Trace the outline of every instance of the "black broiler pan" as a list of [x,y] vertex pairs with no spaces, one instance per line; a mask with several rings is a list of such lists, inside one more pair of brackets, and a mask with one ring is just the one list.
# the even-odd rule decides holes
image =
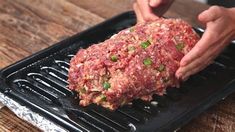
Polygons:
[[[93,104],[87,107],[80,107],[78,104],[79,99],[77,98],[75,93],[67,89],[68,84],[67,79],[69,65],[69,61],[80,48],[86,48],[92,44],[103,41],[124,28],[130,27],[136,23],[136,19],[133,12],[126,12],[67,39],[5,68],[0,71],[0,92],[12,99],[36,112],[69,131],[108,131],[106,132],[118,131],[122,132],[127,131],[173,131],[181,127],[195,117],[219,101],[235,91],[235,44],[231,43],[225,51],[209,66],[201,72],[191,77],[178,88],[169,88],[166,95],[162,96],[155,95],[152,102],[147,102],[140,100],[133,101],[131,105],[127,105],[120,108],[115,111],[111,111]],[[203,32],[197,28],[194,29],[201,35]]]

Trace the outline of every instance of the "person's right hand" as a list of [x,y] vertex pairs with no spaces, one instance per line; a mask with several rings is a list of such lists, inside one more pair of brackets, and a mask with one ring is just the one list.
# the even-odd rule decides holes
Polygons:
[[133,8],[135,12],[137,17],[137,21],[140,22],[148,21],[152,21],[157,19],[167,11],[171,4],[174,0],[135,0],[137,1],[133,4]]
[[184,80],[188,78],[189,76],[194,74],[200,71],[209,65],[222,51],[229,43],[229,42],[235,38],[235,8],[225,8],[216,6],[212,6],[207,10],[201,13],[198,17],[199,21],[200,21],[206,25],[206,29],[202,37],[189,53],[185,55],[182,59],[180,63],[180,67],[177,71],[176,73],[176,77],[181,79]]

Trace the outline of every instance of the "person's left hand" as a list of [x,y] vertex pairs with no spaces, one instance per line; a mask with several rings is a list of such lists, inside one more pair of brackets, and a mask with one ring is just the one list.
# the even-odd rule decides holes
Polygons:
[[171,4],[174,0],[135,0],[137,1],[133,4],[133,8],[137,17],[137,20],[138,22],[153,21],[157,19],[167,11]]
[[198,17],[199,21],[200,21],[205,24],[206,24],[206,28],[205,32],[202,37],[199,41],[193,48],[190,52],[183,57],[180,63],[180,67],[177,71],[176,73],[176,77],[183,80],[186,80],[189,76],[194,74],[200,71],[210,64],[211,64],[214,59],[216,58],[235,36],[235,8],[230,8],[232,9],[215,6],[212,6],[212,7],[205,11],[201,13]]

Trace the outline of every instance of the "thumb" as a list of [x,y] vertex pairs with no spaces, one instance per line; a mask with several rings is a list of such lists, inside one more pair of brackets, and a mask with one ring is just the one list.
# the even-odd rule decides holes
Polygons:
[[149,6],[152,7],[158,7],[162,2],[162,0],[149,0]]
[[221,16],[221,12],[222,8],[218,6],[213,6],[211,7],[207,10],[204,11],[198,15],[199,22],[200,21],[203,23],[205,23],[216,20],[217,19]]

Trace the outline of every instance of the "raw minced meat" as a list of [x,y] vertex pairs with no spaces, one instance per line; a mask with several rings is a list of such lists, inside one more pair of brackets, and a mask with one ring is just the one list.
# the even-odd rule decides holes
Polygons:
[[161,18],[153,22],[140,23],[130,28],[121,31],[109,39],[98,44],[95,44],[86,49],[80,49],[70,62],[69,77],[69,88],[78,92],[80,100],[80,105],[85,106],[94,103],[113,110],[135,99],[151,100],[152,94],[164,95],[166,87],[175,87],[179,85],[179,80],[175,77],[175,73],[179,66],[179,62],[184,55],[189,52],[199,39],[198,35],[194,31],[191,26],[184,21],[179,19],[165,19]]

